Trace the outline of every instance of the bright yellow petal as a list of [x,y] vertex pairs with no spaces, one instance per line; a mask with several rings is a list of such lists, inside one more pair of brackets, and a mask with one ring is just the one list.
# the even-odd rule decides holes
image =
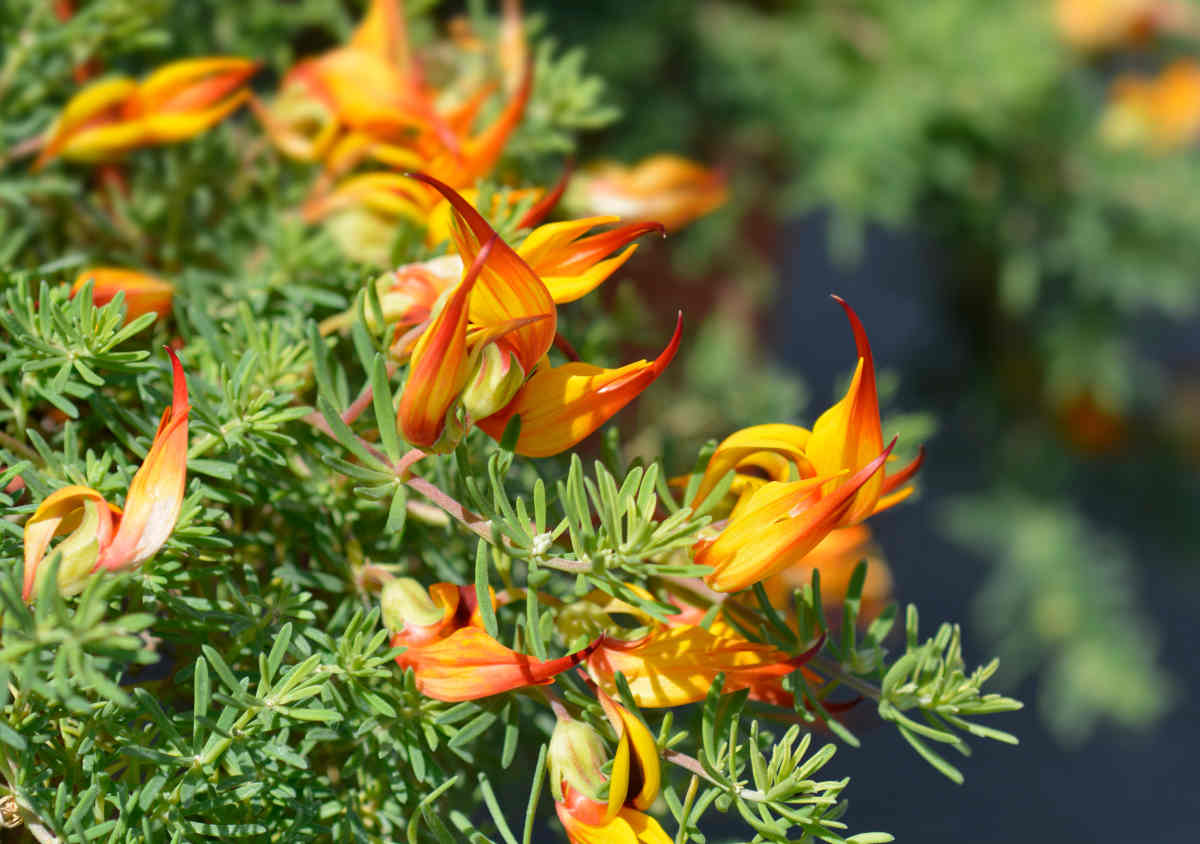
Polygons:
[[108,160],[144,143],[146,139],[146,128],[141,121],[133,120],[99,125],[92,127],[81,129],[68,137],[57,147],[57,154],[63,158],[74,161],[89,162]]
[[97,490],[82,486],[73,485],[55,491],[44,499],[24,526],[24,570],[23,599],[28,601],[32,598],[38,571],[50,542],[54,536],[70,533],[78,529],[85,518],[85,502],[93,502],[97,507],[98,520],[95,527],[95,537],[98,547],[107,544],[111,537],[113,510]]
[[642,812],[627,808],[620,813],[619,818],[627,823],[635,835],[638,844],[672,844],[672,840],[654,818]]
[[771,647],[732,637],[720,637],[695,625],[678,625],[673,627],[659,627],[640,641],[625,643],[614,640],[603,640],[588,661],[587,668],[592,679],[609,694],[615,694],[615,674],[620,671],[627,681],[634,700],[641,707],[670,707],[702,700],[709,692],[718,673],[726,674],[724,690],[731,693],[763,678],[785,676],[795,669],[788,656]]
[[146,142],[164,144],[189,139],[206,131],[248,101],[250,93],[247,89],[235,93],[224,101],[207,108],[179,112],[169,111],[148,113],[142,120],[145,133]]
[[710,459],[696,493],[690,506],[697,507],[720,482],[724,476],[741,462],[758,452],[772,452],[781,455],[800,466],[806,463],[805,450],[811,435],[807,429],[792,425],[772,423],[745,428],[733,433],[720,443]]
[[97,81],[86,87],[70,100],[55,123],[46,134],[46,141],[32,168],[36,171],[61,153],[73,136],[89,123],[105,120],[112,122],[118,120],[119,107],[132,96],[138,84],[128,77],[114,77]]

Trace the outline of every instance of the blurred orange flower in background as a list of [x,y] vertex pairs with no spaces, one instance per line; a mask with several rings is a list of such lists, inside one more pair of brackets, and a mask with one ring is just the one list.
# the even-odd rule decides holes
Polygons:
[[723,175],[680,156],[669,154],[658,154],[631,165],[608,162],[599,162],[588,167],[574,179],[565,199],[567,205],[578,213],[652,219],[661,223],[669,230],[676,230],[721,206],[727,198],[726,182]]
[[110,77],[90,84],[72,98],[43,137],[42,150],[32,166],[37,171],[56,157],[87,162],[112,160],[137,147],[178,142],[196,136],[219,122],[248,100],[250,91],[242,87],[259,67],[259,62],[237,57],[206,57],[172,62],[159,68],[138,83],[127,77]]
[[171,310],[174,286],[168,282],[151,275],[130,269],[113,267],[95,267],[81,271],[72,286],[71,296],[76,296],[88,281],[92,282],[92,301],[97,306],[102,306],[112,301],[119,293],[123,293],[126,308],[125,319],[126,324],[146,313],[154,313],[161,317],[167,316]]
[[1144,145],[1163,153],[1195,143],[1200,137],[1200,63],[1192,59],[1181,59],[1171,64],[1155,77],[1128,74],[1118,77],[1112,85],[1110,99],[1101,121],[1100,132],[1105,140],[1118,146]]

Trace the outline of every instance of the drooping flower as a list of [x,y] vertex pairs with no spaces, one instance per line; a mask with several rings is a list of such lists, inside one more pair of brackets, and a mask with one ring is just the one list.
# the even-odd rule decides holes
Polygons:
[[708,695],[718,674],[725,674],[723,691],[732,692],[766,681],[783,679],[812,657],[814,650],[792,657],[769,645],[752,642],[729,631],[715,632],[695,624],[662,624],[641,638],[629,641],[608,637],[603,639],[588,659],[587,671],[600,688],[616,694],[615,676],[618,671],[624,675],[636,703],[642,707],[671,707],[702,700]]
[[173,143],[194,137],[221,121],[249,99],[249,91],[242,86],[258,68],[259,62],[237,57],[207,57],[173,62],[159,68],[138,83],[128,77],[110,77],[90,84],[72,98],[44,137],[42,149],[33,166],[36,171],[56,157],[79,161],[101,161],[112,160],[137,147]]
[[435,583],[427,590],[411,578],[396,578],[385,585],[382,599],[385,624],[393,631],[392,647],[406,647],[395,659],[402,668],[413,668],[417,689],[427,697],[444,701],[474,700],[519,688],[550,683],[556,675],[580,663],[592,651],[590,646],[567,656],[545,660],[517,652],[499,643],[485,632],[474,587],[462,587],[447,583]]
[[[655,819],[641,811],[650,807],[657,796],[661,781],[660,759],[654,738],[641,720],[601,691],[600,699],[617,735],[617,747],[607,779],[602,768],[607,759],[602,738],[592,727],[580,721],[560,719],[551,738],[549,760],[551,787],[556,803],[556,812],[572,844],[668,844],[671,840]],[[607,782],[608,796],[601,797]]]
[[126,310],[125,319],[126,324],[146,313],[154,313],[161,317],[167,316],[171,309],[174,287],[171,283],[142,272],[126,268],[106,267],[96,267],[80,271],[70,291],[73,298],[90,279],[93,283],[92,298],[95,306],[107,305],[119,293],[124,293]]
[[[678,346],[680,326],[662,354],[654,361],[642,360],[613,370],[577,361],[551,368],[546,356],[555,339],[557,320],[554,294],[521,255],[503,242],[482,216],[453,189],[427,176],[414,176],[439,190],[451,204],[455,215],[454,237],[464,265],[470,265],[459,285],[452,291],[413,349],[408,380],[402,394],[397,422],[404,437],[418,448],[451,448],[462,433],[454,429],[463,389],[483,360],[485,347],[491,342],[500,347],[492,359],[505,368],[517,366],[522,377],[501,379],[507,393],[494,395],[486,405],[490,413],[465,419],[498,440],[514,415],[522,417],[516,452],[529,456],[548,456],[580,442],[646,388],[667,367]],[[588,239],[584,239],[586,259],[559,272],[583,272],[586,264],[603,256]],[[578,277],[563,274],[559,296],[569,297],[578,291]],[[625,230],[613,242],[640,234],[641,230]],[[556,250],[561,254],[569,254],[570,240]]]
[[658,220],[669,230],[676,230],[721,206],[728,196],[723,175],[677,155],[659,154],[643,160],[632,166],[609,162],[598,163],[587,168],[576,179],[567,195],[567,204],[582,213]]
[[64,595],[81,591],[90,573],[101,570],[117,571],[134,567],[152,556],[163,545],[173,529],[181,511],[186,475],[188,418],[190,408],[184,371],[175,353],[167,347],[173,366],[173,402],[164,412],[148,453],[134,476],[126,495],[124,511],[108,503],[98,491],[84,486],[68,486],[47,496],[24,526],[24,600],[32,599],[52,538],[69,534],[55,549],[62,554],[57,586]]
[[703,538],[694,548],[695,562],[713,566],[708,585],[723,592],[738,590],[780,572],[799,561],[836,528],[851,526],[911,495],[913,488],[906,485],[922,463],[923,452],[903,469],[890,475],[883,469],[892,449],[883,445],[872,353],[860,320],[845,302],[838,299],[850,320],[859,357],[847,394],[818,418],[811,432],[798,426],[774,424],[756,426],[734,433],[718,446],[706,469],[692,504],[701,502],[731,469],[735,472],[732,488],[738,498],[726,525],[716,537]]
[[[616,673],[622,673],[637,706],[651,708],[677,706],[705,699],[718,674],[724,674],[724,693],[776,684],[810,659],[821,644],[798,655],[789,655],[772,646],[748,640],[719,618],[706,626],[700,626],[704,612],[688,605],[660,622],[634,606],[601,593],[593,593],[580,600],[569,611],[560,615],[560,633],[573,637],[581,633],[599,637],[585,668],[602,693],[616,694]],[[643,627],[633,631],[623,630],[613,620],[614,614],[636,617]],[[629,589],[648,598],[650,594],[637,585],[627,584]]]

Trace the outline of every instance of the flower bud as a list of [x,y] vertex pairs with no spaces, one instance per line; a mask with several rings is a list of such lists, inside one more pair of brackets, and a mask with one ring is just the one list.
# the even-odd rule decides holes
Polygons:
[[382,617],[387,630],[398,632],[408,627],[427,627],[436,623],[442,619],[444,611],[433,602],[424,586],[413,578],[395,578],[384,585],[381,595]]
[[563,782],[587,798],[600,799],[607,780],[602,769],[609,755],[599,734],[584,722],[573,720],[559,720],[552,734],[548,755],[551,779],[551,788],[556,800],[564,801]]
[[476,367],[461,397],[462,403],[471,419],[476,420],[485,418],[497,412],[509,403],[525,381],[524,371],[511,352],[495,343],[489,343],[482,348]]

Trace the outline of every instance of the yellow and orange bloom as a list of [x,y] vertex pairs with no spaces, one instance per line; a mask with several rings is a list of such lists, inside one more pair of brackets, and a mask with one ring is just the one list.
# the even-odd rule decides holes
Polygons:
[[913,494],[908,483],[923,459],[923,453],[901,471],[888,476],[884,467],[892,449],[883,447],[873,359],[863,326],[851,307],[838,298],[850,320],[859,357],[847,394],[818,418],[811,431],[796,426],[777,424],[760,425],[734,433],[718,446],[706,469],[693,504],[701,502],[731,469],[735,472],[734,490],[738,498],[727,524],[715,538],[704,538],[693,548],[695,562],[714,567],[706,581],[718,591],[734,591],[752,585],[797,563],[835,529],[851,526]]
[[24,525],[24,600],[31,600],[41,576],[45,557],[53,537],[68,534],[55,550],[62,555],[57,584],[64,595],[81,591],[89,575],[100,570],[118,571],[134,567],[149,558],[166,542],[181,513],[186,474],[189,402],[185,375],[176,354],[168,347],[173,369],[173,401],[164,412],[149,450],[127,491],[124,511],[108,503],[97,490],[82,486],[68,486],[49,495]]
[[125,268],[107,267],[96,267],[82,270],[76,278],[71,290],[71,296],[75,297],[89,280],[93,283],[92,292],[93,303],[97,306],[108,304],[120,293],[124,294],[126,311],[125,322],[129,322],[146,313],[156,313],[160,318],[168,315],[171,310],[174,288],[171,283],[145,273]]
[[[255,101],[254,109],[278,149],[291,158],[324,164],[327,176],[315,191],[318,198],[326,193],[328,179],[346,173],[362,161],[373,160],[393,168],[423,170],[458,188],[467,188],[492,169],[510,135],[521,120],[532,89],[532,63],[527,61],[502,110],[484,128],[474,130],[478,116],[497,85],[491,81],[478,85],[465,95],[432,88],[425,80],[418,61],[409,48],[402,7],[394,0],[373,0],[363,20],[347,44],[295,66],[285,77],[280,93],[269,106]],[[420,204],[426,214],[438,198],[422,186],[416,186]],[[506,45],[513,40],[510,23],[505,30]],[[505,57],[513,56],[511,46],[505,47]]]
[[[516,452],[532,457],[556,454],[585,438],[645,389],[668,365],[678,347],[680,325],[666,349],[653,361],[642,360],[616,369],[605,369],[578,361],[551,368],[546,356],[555,340],[557,319],[555,295],[521,255],[503,242],[481,215],[453,189],[427,176],[414,176],[434,187],[450,202],[455,215],[454,238],[464,265],[470,265],[459,285],[449,292],[413,350],[408,379],[402,394],[397,420],[399,430],[415,447],[438,450],[451,448],[461,435],[458,426],[463,391],[480,366],[500,367],[506,374],[498,380],[506,390],[468,409],[463,424],[476,424],[488,435],[498,439],[513,416],[522,417]],[[603,257],[590,237],[581,241],[583,258],[575,264],[569,259],[575,231],[569,230],[566,238],[556,235],[543,239],[544,256],[565,255],[569,258],[552,263],[562,274],[559,295],[567,298],[594,280],[586,268]],[[642,231],[619,229],[615,240],[599,234],[601,251]],[[499,348],[485,361],[485,348],[493,342]],[[507,376],[510,367],[516,367],[520,377]]]
[[1180,0],[1054,0],[1054,21],[1064,41],[1078,49],[1092,51],[1141,44],[1158,34],[1184,30],[1196,26],[1195,10],[1187,3]]
[[[552,792],[556,802],[556,812],[572,844],[668,844],[671,840],[655,819],[644,812],[656,799],[661,783],[660,759],[654,738],[640,719],[600,691],[600,700],[617,735],[617,745],[609,775],[605,777],[601,767],[607,760],[603,740],[593,728],[582,722],[562,719],[557,724],[551,739],[549,759]],[[600,797],[607,781],[607,797]]]
[[[810,659],[822,643],[794,657],[766,644],[750,642],[719,616],[706,627],[700,625],[705,611],[689,605],[660,622],[632,605],[597,592],[580,599],[569,611],[560,615],[560,632],[568,637],[600,635],[586,663],[586,671],[602,693],[616,694],[616,673],[622,673],[639,708],[673,707],[705,699],[719,673],[725,675],[723,691],[727,693],[742,689],[761,690],[776,685]],[[624,631],[613,620],[613,614],[635,617],[647,632]],[[626,584],[630,589],[648,599],[650,594],[636,585]],[[770,696],[761,699],[774,702]]]
[[1148,79],[1132,75],[1121,76],[1113,83],[1110,101],[1101,120],[1100,131],[1102,137],[1115,146],[1143,146],[1165,153],[1195,143],[1200,137],[1200,62],[1193,60],[1179,60],[1167,67],[1156,77]]
[[720,207],[727,199],[727,190],[724,176],[680,156],[660,153],[631,166],[608,162],[592,165],[577,177],[568,192],[567,204],[582,213],[657,220],[669,230],[674,231]]
[[33,165],[36,171],[55,158],[91,162],[112,160],[137,147],[173,143],[194,137],[215,125],[247,101],[250,95],[244,84],[259,66],[259,62],[237,57],[207,57],[173,62],[158,69],[139,82],[126,77],[106,78],[90,84],[69,101],[54,124],[45,135],[41,152]]
[[587,671],[600,688],[612,694],[616,693],[615,674],[623,673],[637,706],[649,708],[677,706],[702,700],[708,695],[718,674],[725,674],[723,692],[731,692],[782,679],[809,660],[817,650],[813,649],[796,656],[790,656],[769,645],[748,641],[726,626],[713,625],[706,629],[695,624],[657,624],[652,631],[639,639],[625,641],[609,636],[603,638],[587,660]]
[[382,599],[385,624],[395,632],[391,644],[406,649],[395,658],[401,668],[412,668],[417,689],[428,697],[443,701],[473,700],[525,687],[550,683],[556,675],[580,663],[591,651],[591,647],[557,659],[544,660],[514,651],[489,636],[484,628],[474,587],[462,587],[447,583],[435,583],[427,590],[410,578],[396,578],[385,585]]

